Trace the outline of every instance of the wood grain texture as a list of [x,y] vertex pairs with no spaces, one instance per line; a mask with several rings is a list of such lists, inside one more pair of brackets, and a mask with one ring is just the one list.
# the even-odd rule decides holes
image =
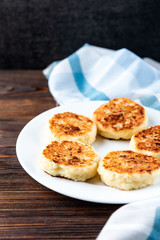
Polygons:
[[102,204],[91,203],[70,198],[57,193],[44,187],[31,178],[21,167],[17,159],[15,149],[17,136],[26,123],[38,114],[55,106],[56,104],[48,91],[47,82],[40,71],[24,71],[0,71],[0,239],[59,239],[63,240],[70,239],[83,239],[90,240],[95,239],[110,215],[122,205]]
[[53,61],[63,59],[79,48],[85,43],[88,43],[103,47],[114,49],[127,48],[142,57],[151,57],[160,62],[160,52],[159,48],[160,44],[160,13],[159,15],[160,4],[160,0],[130,0],[126,1],[116,0],[112,1],[108,0],[83,0],[79,1],[71,0],[66,1],[62,0],[47,0],[43,1],[39,0],[31,0],[27,1],[23,0],[0,0],[0,31],[1,35],[0,40],[0,69],[41,69],[45,67]]

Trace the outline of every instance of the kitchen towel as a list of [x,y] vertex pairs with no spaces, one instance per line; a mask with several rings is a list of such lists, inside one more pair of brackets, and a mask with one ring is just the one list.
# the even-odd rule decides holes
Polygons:
[[103,228],[98,237],[97,240],[160,240],[160,198],[155,198],[155,199],[138,202],[128,204],[120,208],[115,212],[113,213]]
[[68,57],[63,60],[54,62],[47,67],[43,72],[48,79],[49,90],[59,105],[68,104],[75,102],[95,100],[109,100],[118,97],[127,97],[133,100],[139,100],[142,105],[160,110],[160,71],[150,65],[137,55],[125,48],[115,51],[86,44],[85,45]]

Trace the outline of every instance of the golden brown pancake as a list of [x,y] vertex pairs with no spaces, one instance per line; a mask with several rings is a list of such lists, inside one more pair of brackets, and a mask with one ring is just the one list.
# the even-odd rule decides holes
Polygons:
[[151,127],[147,129],[141,131],[134,135],[131,139],[130,144],[130,148],[135,151],[138,152],[139,152],[153,156],[159,160],[160,160],[160,125],[152,127]]
[[130,139],[132,135],[143,129],[147,126],[148,122],[148,118],[147,118],[145,109],[141,106],[133,101],[127,98],[115,98],[106,103],[102,105],[97,109],[96,110],[93,115],[93,119],[96,123],[98,129],[98,133],[103,136],[107,138],[118,139],[122,138],[123,139]]
[[59,176],[63,177],[77,181],[84,181],[96,175],[97,173],[97,168],[100,157],[97,155],[92,147],[79,142],[69,141],[64,141],[60,142],[56,141],[54,141],[50,144],[43,150],[40,161],[40,165],[41,169],[53,176]]
[[62,112],[64,113],[59,113],[54,115],[49,121],[49,125],[50,131],[52,135],[52,140],[56,140],[59,141],[64,140],[68,140],[79,141],[86,144],[90,144],[94,142],[96,137],[97,132],[97,128],[95,123],[92,120],[85,116],[76,114],[71,112]]
[[102,180],[106,185],[117,188],[123,190],[129,190],[142,188],[148,185],[153,184],[155,177],[159,175],[160,173],[160,162],[155,159],[154,157],[139,153],[134,152],[129,150],[127,151],[117,151],[109,152],[99,164],[98,171],[100,175]]

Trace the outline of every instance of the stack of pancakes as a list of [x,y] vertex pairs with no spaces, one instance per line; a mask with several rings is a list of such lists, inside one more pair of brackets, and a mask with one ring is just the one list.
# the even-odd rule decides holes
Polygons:
[[[128,98],[116,98],[102,105],[94,111],[92,120],[84,116],[69,112],[55,114],[48,122],[51,136],[53,141],[43,150],[40,160],[40,165],[41,169],[53,176],[59,176],[74,180],[75,181],[84,181],[95,176],[98,172],[103,182],[109,186],[124,190],[138,189],[154,183],[155,178],[160,174],[160,145],[160,126],[145,129],[148,124],[148,118],[144,108]],[[131,139],[130,143],[131,149],[130,151],[117,151],[109,152],[102,160],[100,157],[90,145],[96,138],[97,133],[105,138],[114,139]]]

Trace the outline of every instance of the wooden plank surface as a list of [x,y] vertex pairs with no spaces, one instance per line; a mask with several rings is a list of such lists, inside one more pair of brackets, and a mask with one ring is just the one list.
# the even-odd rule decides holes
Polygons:
[[56,106],[56,104],[48,90],[47,81],[39,70],[26,71],[20,70],[12,71],[0,71],[0,239],[87,239],[95,239],[110,215],[122,205],[102,204],[92,203],[78,200],[67,197],[50,190],[44,187],[31,178],[22,168],[17,160],[15,148],[17,136],[26,123],[40,113]]

